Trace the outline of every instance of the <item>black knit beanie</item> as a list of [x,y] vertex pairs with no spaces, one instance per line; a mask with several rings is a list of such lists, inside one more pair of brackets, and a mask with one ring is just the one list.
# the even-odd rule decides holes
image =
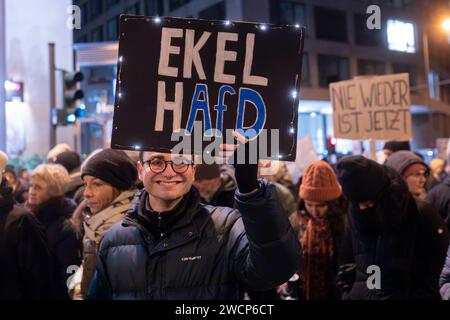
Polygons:
[[400,141],[390,140],[392,141],[387,141],[384,146],[383,149],[386,149],[391,151],[394,152],[402,150],[410,150],[410,145],[409,141]]
[[339,161],[337,165],[337,177],[343,192],[347,199],[353,202],[360,202],[373,201],[377,199],[383,189],[387,185],[389,181],[383,166],[374,161],[361,156],[350,156]]
[[70,173],[75,169],[79,167],[81,163],[80,157],[78,153],[74,151],[67,151],[61,153],[57,155],[55,161],[54,159],[54,163],[59,164],[65,167],[66,170]]
[[99,152],[87,159],[87,162],[82,165],[81,174],[81,179],[86,175],[93,176],[106,182],[121,191],[130,189],[134,186],[137,179],[137,170],[134,164],[127,154],[120,150],[106,149]]

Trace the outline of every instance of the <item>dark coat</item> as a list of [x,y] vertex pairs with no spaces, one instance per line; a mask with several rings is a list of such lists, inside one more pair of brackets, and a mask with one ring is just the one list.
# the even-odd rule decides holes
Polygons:
[[47,240],[45,231],[35,217],[29,212],[23,208],[14,205],[14,201],[11,188],[6,183],[6,179],[3,179],[0,186],[0,300],[7,299],[48,299],[53,297],[51,290],[53,286],[52,277],[52,265],[49,251],[47,245]]
[[[145,206],[146,190],[138,193],[133,204],[124,221],[116,224],[110,229],[101,243],[96,273],[90,287],[88,298],[97,299],[241,299],[244,289],[266,290],[286,281],[295,273],[299,248],[299,244],[287,218],[283,215],[273,185],[262,184],[260,188],[251,194],[243,195],[236,192],[236,200],[240,211],[224,207],[205,206],[200,203],[198,194],[194,188],[184,197],[189,197],[183,213],[172,228],[157,242],[151,232],[138,223],[137,217]],[[280,260],[284,263],[273,263]]]
[[36,210],[35,214],[39,221],[44,227],[46,231],[48,239],[48,244],[51,255],[54,268],[53,268],[55,283],[55,295],[56,299],[70,299],[68,294],[67,279],[71,275],[70,266],[79,266],[81,263],[81,252],[82,244],[81,240],[77,235],[69,219],[76,208],[75,202],[67,198],[53,198]]
[[450,300],[450,246],[448,249],[447,256],[446,258],[444,267],[441,274],[439,283],[440,287],[440,292],[442,299],[446,300]]
[[[449,237],[447,229],[443,221],[431,205],[421,202],[416,202],[408,191],[406,185],[400,176],[388,170],[392,185],[385,190],[385,198],[380,198],[379,203],[383,202],[383,208],[398,206],[396,210],[386,212],[386,217],[399,214],[400,210],[405,214],[401,217],[393,217],[393,219],[399,218],[398,223],[394,224],[381,224],[377,221],[365,226],[357,220],[355,204],[352,204],[351,212],[348,216],[349,226],[346,231],[347,246],[343,251],[347,259],[346,263],[356,263],[356,269],[354,280],[349,291],[345,293],[345,298],[355,300],[406,299],[439,299],[439,291],[438,284],[440,272],[444,263],[445,255],[449,242]],[[381,275],[381,289],[368,289],[367,281],[374,271],[368,272],[368,266],[379,266]],[[349,257],[348,252],[352,252],[353,262]],[[396,185],[395,189],[391,186]]]
[[441,183],[437,185],[428,192],[426,199],[426,201],[433,205],[438,211],[440,215],[444,220],[446,224],[448,229],[450,230],[450,176],[447,176]]

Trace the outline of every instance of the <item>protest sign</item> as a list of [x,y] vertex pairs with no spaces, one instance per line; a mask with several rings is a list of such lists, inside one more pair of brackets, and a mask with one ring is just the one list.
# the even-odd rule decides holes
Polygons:
[[412,131],[410,107],[410,100],[409,79],[407,73],[382,76],[374,76],[338,82],[330,84],[330,98],[332,102],[333,110],[334,134],[335,138],[356,139],[404,140],[412,139]]
[[[201,146],[192,148],[192,153],[201,153],[210,142],[223,137],[222,133],[227,129],[239,130],[246,138],[252,140],[267,137],[268,158],[275,156],[283,160],[294,160],[296,154],[297,122],[304,29],[297,26],[280,26],[238,22],[201,20],[180,18],[162,18],[122,15],[120,19],[119,57],[111,147],[121,149],[144,150],[170,152],[184,138],[194,139],[200,135]],[[173,133],[181,133],[174,142]],[[201,122],[200,129],[195,126],[197,121]],[[279,142],[279,148],[271,146]],[[278,136],[272,134],[278,131]]]

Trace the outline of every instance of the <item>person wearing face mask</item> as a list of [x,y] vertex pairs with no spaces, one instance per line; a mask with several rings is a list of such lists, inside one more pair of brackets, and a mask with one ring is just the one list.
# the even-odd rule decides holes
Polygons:
[[302,247],[299,270],[301,289],[299,299],[310,300],[331,300],[341,298],[336,285],[336,277],[340,244],[344,229],[344,220],[346,212],[345,202],[335,174],[330,165],[320,160],[312,163],[305,170],[299,192],[300,201],[297,213],[291,216],[291,221],[297,234]]
[[[348,217],[348,228],[346,228],[345,245],[348,251],[352,252],[352,261],[341,262],[341,266],[338,275],[338,283],[344,294],[344,299],[370,300],[393,299],[440,299],[438,284],[439,276],[444,262],[449,241],[449,235],[444,222],[428,203],[416,201],[409,191],[407,184],[400,174],[388,166],[384,166],[361,156],[350,156],[342,159],[337,165],[338,178],[345,196],[351,202]],[[352,262],[355,268],[347,267]]]
[[385,165],[393,169],[399,173],[405,180],[408,186],[409,190],[415,199],[425,200],[426,194],[425,185],[430,174],[429,167],[424,163],[422,159],[412,152],[402,150],[404,151],[398,151],[394,153],[389,157],[385,163]]
[[83,235],[83,255],[82,266],[79,270],[77,279],[71,286],[71,295],[73,299],[85,299],[92,278],[94,274],[99,245],[104,236],[111,226],[123,218],[125,213],[130,209],[132,200],[137,190],[135,184],[138,177],[137,171],[133,162],[125,152],[119,150],[105,149],[88,158],[81,168],[81,177],[84,182],[84,199],[75,212],[72,221],[79,234]]

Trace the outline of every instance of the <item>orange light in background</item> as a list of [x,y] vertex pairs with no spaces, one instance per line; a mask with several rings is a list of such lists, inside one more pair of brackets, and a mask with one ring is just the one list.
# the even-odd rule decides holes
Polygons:
[[444,20],[442,24],[442,27],[445,31],[450,32],[450,18],[448,18]]

